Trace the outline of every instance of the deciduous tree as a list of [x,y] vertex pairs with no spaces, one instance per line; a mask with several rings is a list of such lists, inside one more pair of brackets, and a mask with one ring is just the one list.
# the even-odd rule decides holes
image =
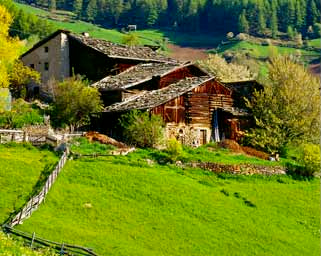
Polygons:
[[290,57],[284,56],[279,56],[274,58],[269,66],[269,77],[265,84],[264,91],[260,91],[256,92],[252,101],[248,102],[248,106],[252,111],[256,124],[256,128],[250,130],[248,134],[248,142],[254,146],[270,151],[276,151],[285,147],[289,142],[302,141],[306,141],[315,142],[319,140],[320,132],[320,97],[319,90],[320,80],[316,77],[312,76],[303,66],[292,61]]

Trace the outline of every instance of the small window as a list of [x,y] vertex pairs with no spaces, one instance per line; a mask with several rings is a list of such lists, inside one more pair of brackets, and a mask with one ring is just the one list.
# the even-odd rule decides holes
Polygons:
[[46,62],[44,64],[44,68],[47,72],[49,69],[49,64],[50,63]]
[[49,52],[49,47],[47,46],[44,48],[46,53]]
[[30,64],[30,68],[34,69],[35,65],[34,67],[34,64]]

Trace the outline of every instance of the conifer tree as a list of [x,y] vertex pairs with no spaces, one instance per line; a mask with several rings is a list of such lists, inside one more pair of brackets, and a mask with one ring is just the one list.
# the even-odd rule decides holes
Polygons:
[[48,6],[50,11],[51,11],[51,12],[56,10],[56,0],[49,0]]
[[73,12],[77,15],[76,16],[79,20],[81,17],[82,9],[83,5],[83,1],[81,0],[74,0],[72,10],[73,8]]
[[238,22],[239,28],[239,32],[245,33],[249,33],[249,25],[248,21],[246,17],[246,12],[247,11],[243,10],[241,15],[239,17],[239,24]]
[[89,0],[88,5],[85,12],[85,16],[88,21],[93,22],[95,19],[97,15],[97,4],[96,0]]

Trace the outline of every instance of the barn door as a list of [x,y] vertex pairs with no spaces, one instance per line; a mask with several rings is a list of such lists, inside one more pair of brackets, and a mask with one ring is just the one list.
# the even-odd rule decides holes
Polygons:
[[200,144],[203,145],[207,143],[207,130],[203,129],[205,130],[200,130]]

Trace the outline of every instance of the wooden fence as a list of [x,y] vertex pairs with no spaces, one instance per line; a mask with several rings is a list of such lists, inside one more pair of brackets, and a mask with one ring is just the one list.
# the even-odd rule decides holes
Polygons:
[[42,145],[46,143],[51,144],[55,146],[74,137],[79,137],[83,136],[83,132],[74,133],[70,134],[60,134],[50,135],[46,133],[41,134],[41,133],[37,134],[37,133],[28,132],[21,130],[14,130],[0,129],[0,144],[4,143],[13,142],[29,142],[34,145]]
[[7,225],[4,225],[3,228],[5,232],[24,239],[26,243],[26,245],[29,245],[32,249],[36,248],[40,248],[47,247],[53,249],[61,255],[88,256],[98,256],[91,248],[83,247],[84,246],[75,245],[64,243],[60,243],[49,240],[43,238],[37,237],[35,233],[29,233],[18,230],[11,227]]
[[54,170],[50,175],[47,180],[42,189],[38,194],[32,197],[17,215],[11,220],[7,223],[10,227],[14,227],[16,225],[20,224],[26,219],[31,216],[32,212],[38,209],[39,205],[44,201],[47,194],[51,187],[57,179],[58,175],[65,164],[67,160],[69,154],[69,150],[67,147]]

